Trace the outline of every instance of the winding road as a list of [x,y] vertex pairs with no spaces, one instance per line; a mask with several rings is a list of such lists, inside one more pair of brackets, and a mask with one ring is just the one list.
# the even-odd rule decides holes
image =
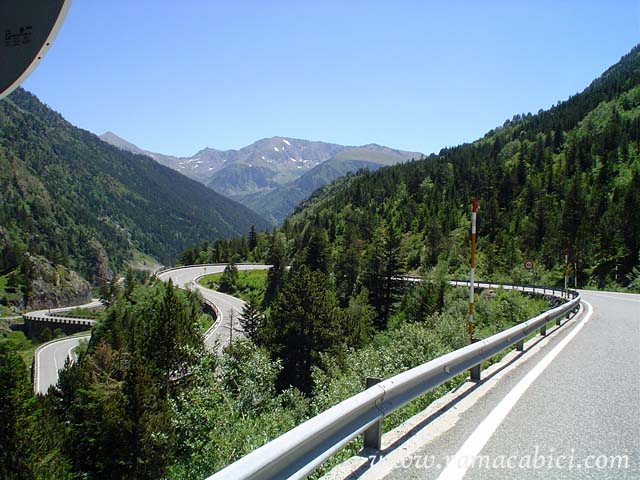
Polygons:
[[[64,366],[66,359],[70,356],[73,349],[79,345],[82,340],[88,339],[91,335],[79,335],[56,340],[43,344],[36,349],[34,356],[34,390],[36,394],[45,394],[51,385],[56,385],[58,378],[58,371]],[[99,300],[93,298],[92,302],[83,305],[33,311],[23,315],[24,320],[48,322],[54,320],[58,322],[73,323],[86,325],[88,330],[95,321],[91,319],[77,319],[56,315],[79,308],[86,309],[94,309],[103,305]]]
[[[223,272],[227,264],[192,266],[170,269],[158,273],[157,277],[163,281],[172,281],[174,285],[180,288],[199,291],[205,301],[213,305],[217,312],[218,317],[215,323],[205,334],[204,343],[210,350],[220,352],[229,343],[232,318],[233,320],[233,336],[242,336],[241,327],[238,320],[245,302],[232,296],[205,288],[197,283],[198,278],[208,274]],[[45,394],[51,385],[55,385],[58,380],[58,371],[64,366],[66,358],[70,355],[72,350],[84,339],[89,339],[89,334],[84,336],[68,337],[42,345],[35,351],[34,366],[34,390],[36,394]],[[77,308],[93,308],[102,305],[97,299],[86,305],[31,312],[24,316],[33,320],[46,321],[53,319],[60,320],[72,320],[54,315]],[[238,270],[263,270],[268,269],[269,265],[247,265],[237,265]],[[89,329],[94,320],[82,319],[73,319],[73,321],[86,321]]]
[[[160,280],[167,281],[172,280],[173,284],[181,288],[199,291],[205,301],[216,306],[218,318],[214,325],[206,332],[204,340],[205,344],[209,349],[219,352],[227,345],[233,328],[233,335],[242,335],[239,319],[245,302],[235,297],[203,287],[197,283],[197,279],[205,275],[224,272],[226,265],[212,265],[192,266],[173,269],[161,272],[157,275]],[[270,265],[240,264],[236,266],[239,271],[252,270],[267,270]]]
[[67,359],[74,360],[73,349],[77,347],[83,340],[88,340],[91,335],[83,335],[63,338],[46,343],[38,348],[35,353],[34,364],[34,390],[36,394],[46,394],[50,386],[57,383],[59,370],[63,368]]

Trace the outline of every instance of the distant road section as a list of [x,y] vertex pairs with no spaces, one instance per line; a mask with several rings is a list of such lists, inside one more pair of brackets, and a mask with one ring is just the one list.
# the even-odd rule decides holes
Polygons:
[[[197,284],[197,279],[204,275],[223,272],[227,265],[199,265],[166,270],[158,274],[158,278],[163,281],[172,280],[174,285],[180,288],[198,290],[205,300],[215,305],[218,312],[218,318],[213,326],[206,332],[204,341],[208,349],[220,352],[229,342],[231,331],[231,320],[233,316],[233,336],[242,337],[239,319],[245,302],[232,296],[205,288]],[[37,394],[45,394],[51,385],[55,385],[58,380],[58,372],[64,365],[67,358],[75,347],[79,345],[82,340],[91,337],[87,336],[70,337],[45,344],[36,350],[34,362],[34,389]],[[95,300],[85,305],[35,311],[24,315],[23,317],[38,321],[65,320],[57,314],[77,308],[95,308],[101,305],[100,300]],[[269,269],[270,265],[237,265],[238,270],[262,270]],[[85,319],[89,329],[94,320]]]
[[56,315],[77,309],[94,309],[102,306],[102,302],[97,299],[92,299],[92,301],[86,304],[82,305],[49,309],[34,311],[21,315],[26,320],[30,320],[48,322],[63,322],[83,323],[90,327],[95,321],[92,319],[72,318],[61,315]]
[[74,360],[73,349],[79,345],[82,340],[88,340],[91,335],[84,335],[64,338],[47,343],[39,347],[35,352],[34,365],[34,390],[36,394],[46,394],[50,386],[56,384],[58,380],[58,371],[64,367],[67,358]]
[[[58,380],[58,371],[63,368],[66,360],[72,350],[84,339],[88,339],[90,335],[69,337],[44,344],[36,350],[34,361],[34,390],[36,394],[45,394],[51,385],[55,385]],[[78,308],[93,309],[103,305],[99,300],[94,299],[88,304],[35,311],[22,315],[25,320],[48,322],[69,322],[86,324],[88,330],[95,321],[91,319],[73,319],[58,315]]]
[[[158,274],[158,278],[164,281],[172,280],[174,285],[184,289],[198,290],[204,299],[216,305],[220,315],[213,327],[207,333],[204,340],[207,348],[220,352],[224,346],[228,345],[231,331],[231,319],[233,315],[233,336],[242,336],[239,320],[245,302],[235,297],[202,287],[197,283],[197,279],[205,275],[224,272],[226,265],[206,265],[190,266],[168,270]],[[267,270],[270,265],[237,265],[238,270]]]

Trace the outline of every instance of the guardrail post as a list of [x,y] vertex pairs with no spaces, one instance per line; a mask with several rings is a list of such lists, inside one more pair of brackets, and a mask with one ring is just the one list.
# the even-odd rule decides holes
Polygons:
[[519,341],[516,344],[516,350],[520,352],[523,352],[524,350],[524,339]]
[[479,382],[481,379],[481,364],[480,364],[473,366],[470,370],[470,380],[475,382]]
[[[475,382],[479,382],[481,379],[481,363],[478,364],[470,368],[469,373],[470,371],[470,380]],[[472,339],[472,343],[475,343],[479,341],[479,339]]]
[[546,329],[547,327],[546,322],[545,324],[541,326],[540,330],[540,334],[541,336],[545,336],[547,335],[547,331]]
[[[379,421],[374,424],[364,431],[364,448],[371,448],[377,450],[381,450],[382,424],[383,422]],[[366,377],[365,381],[365,385],[366,389],[371,387],[382,381],[382,379],[378,377]]]

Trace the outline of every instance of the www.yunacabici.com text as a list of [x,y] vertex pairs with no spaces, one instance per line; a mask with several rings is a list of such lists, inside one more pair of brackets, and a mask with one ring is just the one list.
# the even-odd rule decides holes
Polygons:
[[[396,463],[396,467],[410,469],[444,469],[450,462],[454,461],[458,463],[457,467],[488,469],[508,469],[514,470],[518,469],[537,470],[551,469],[556,470],[624,470],[632,468],[630,455],[622,454],[610,455],[598,454],[578,455],[574,448],[565,453],[557,452],[552,448],[542,452],[537,445],[532,453],[503,455],[478,455],[466,457],[455,457],[451,455],[442,456],[423,454],[417,454],[405,457],[402,461]],[[380,462],[385,461],[385,455],[372,455],[368,457],[370,467]]]

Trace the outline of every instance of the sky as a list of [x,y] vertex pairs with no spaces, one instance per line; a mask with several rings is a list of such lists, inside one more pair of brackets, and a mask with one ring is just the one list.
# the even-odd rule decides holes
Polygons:
[[376,143],[400,149],[428,153],[476,139],[518,113],[536,112],[579,92],[640,41],[640,1],[529,1],[327,0],[263,1],[223,0],[74,0],[64,23],[45,59],[22,85],[72,123],[97,134],[110,131],[150,151],[188,157],[205,147],[236,150],[264,137],[281,136],[353,145]]

